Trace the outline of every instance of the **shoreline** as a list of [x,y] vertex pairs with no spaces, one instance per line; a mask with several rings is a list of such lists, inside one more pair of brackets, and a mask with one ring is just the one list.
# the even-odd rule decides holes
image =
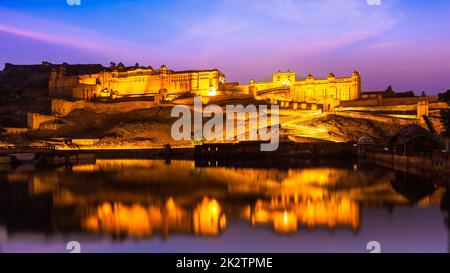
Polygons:
[[[260,142],[243,143],[208,144],[179,148],[175,147],[126,149],[85,149],[59,150],[49,147],[15,147],[7,149],[0,149],[0,165],[4,168],[9,165],[18,166],[22,164],[34,164],[42,166],[60,166],[69,164],[89,164],[98,159],[143,159],[166,160],[192,160],[202,167],[216,166],[277,168],[294,167],[304,163],[318,165],[325,161],[343,164],[354,162],[366,162],[391,169],[416,174],[426,172],[431,176],[443,176],[448,175],[450,168],[450,155],[437,153],[405,156],[393,153],[378,153],[374,152],[358,153],[357,146],[352,143],[280,143],[279,149],[274,152],[260,152]],[[20,158],[29,158],[24,160]]]

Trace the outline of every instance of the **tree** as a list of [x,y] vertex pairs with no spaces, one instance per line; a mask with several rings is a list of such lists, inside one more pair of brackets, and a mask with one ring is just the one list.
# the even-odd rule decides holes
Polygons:
[[[444,136],[449,137],[450,137],[450,109],[445,109],[441,110],[441,119],[444,129]],[[444,102],[450,107],[450,90],[448,90],[444,93],[440,93],[439,95],[439,99]]]
[[395,97],[396,95],[391,85],[389,85],[385,91],[385,97],[390,98]]
[[444,136],[449,137],[450,137],[450,110],[446,109],[447,110],[441,110],[441,119],[443,126],[445,130],[444,131]]
[[450,90],[448,90],[444,93],[441,93],[438,95],[440,100],[446,103],[450,106]]
[[424,90],[421,95],[421,97],[427,97],[426,92]]

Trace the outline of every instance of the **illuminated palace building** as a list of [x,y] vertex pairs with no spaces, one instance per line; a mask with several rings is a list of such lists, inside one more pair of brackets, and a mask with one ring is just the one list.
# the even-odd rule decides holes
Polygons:
[[294,72],[289,71],[283,72],[279,71],[273,74],[273,78],[272,82],[258,82],[251,80],[249,84],[237,88],[248,89],[249,93],[255,96],[259,95],[298,102],[322,103],[327,100],[349,101],[359,99],[361,94],[361,78],[358,72],[354,71],[350,77],[337,78],[333,73],[329,73],[328,77],[324,79],[316,79],[310,74],[303,80],[299,80]]
[[[121,64],[107,68],[101,66],[93,65],[83,69],[77,70],[75,66],[63,65],[58,68],[52,69],[49,81],[49,92],[50,96],[55,97],[74,98],[88,100],[101,97],[108,98],[133,97],[151,96],[158,94],[165,96],[178,95],[181,93],[193,93],[197,95],[206,96],[215,95],[216,91],[220,89],[221,85],[225,81],[224,74],[217,69],[207,70],[174,71],[170,70],[164,64],[158,70],[151,67],[139,67],[138,65],[131,67],[126,67]],[[89,70],[96,72],[89,74]]]
[[361,79],[359,73],[355,71],[350,77],[338,78],[331,72],[326,79],[316,79],[310,73],[305,79],[301,80],[292,71],[274,73],[272,82],[257,82],[252,79],[248,85],[240,85],[236,83],[226,83],[224,74],[217,69],[203,70],[174,71],[169,69],[163,64],[158,70],[151,67],[142,67],[138,65],[126,67],[122,64],[117,65],[113,64],[107,68],[100,65],[71,65],[63,64],[52,69],[49,81],[49,93],[51,97],[90,100],[96,98],[108,98],[112,99],[128,97],[139,97],[152,96],[172,99],[188,93],[200,96],[209,96],[239,94],[246,94],[259,99],[272,99],[298,102],[321,103],[332,100],[339,102],[359,99],[361,94]]

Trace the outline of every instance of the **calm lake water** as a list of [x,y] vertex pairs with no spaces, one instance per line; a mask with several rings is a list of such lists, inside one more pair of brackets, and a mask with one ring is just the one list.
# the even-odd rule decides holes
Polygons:
[[328,252],[368,252],[366,246],[369,241],[379,241],[382,252],[448,252],[450,244],[448,224],[449,190],[432,179],[409,175],[373,166],[353,163],[309,162],[276,162],[278,167],[266,167],[274,164],[235,163],[235,166],[224,166],[220,163],[197,164],[192,161],[137,160],[98,160],[95,164],[47,169],[29,165],[0,171],[0,252],[68,252],[65,247],[69,241],[79,241],[82,252]]

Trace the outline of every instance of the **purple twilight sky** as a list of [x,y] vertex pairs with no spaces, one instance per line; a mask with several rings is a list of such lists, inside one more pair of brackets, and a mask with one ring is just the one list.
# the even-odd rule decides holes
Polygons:
[[422,91],[433,94],[450,89],[450,7],[450,1],[434,0],[246,0],[182,0],[178,1],[152,0],[80,0],[81,5],[69,6],[66,0],[1,0],[0,5],[0,63],[8,62],[21,64],[38,63],[44,60],[56,63],[101,63],[106,65],[111,61],[122,62],[128,65],[138,63],[155,67],[165,64],[174,70],[191,69],[218,68],[226,74],[228,81],[247,82],[251,79],[268,80],[274,71],[292,69],[302,78],[309,72],[318,77],[325,77],[331,70],[338,76],[348,76],[354,70],[358,70],[363,78],[363,91],[384,90],[389,83],[398,91],[414,90],[418,95]]

